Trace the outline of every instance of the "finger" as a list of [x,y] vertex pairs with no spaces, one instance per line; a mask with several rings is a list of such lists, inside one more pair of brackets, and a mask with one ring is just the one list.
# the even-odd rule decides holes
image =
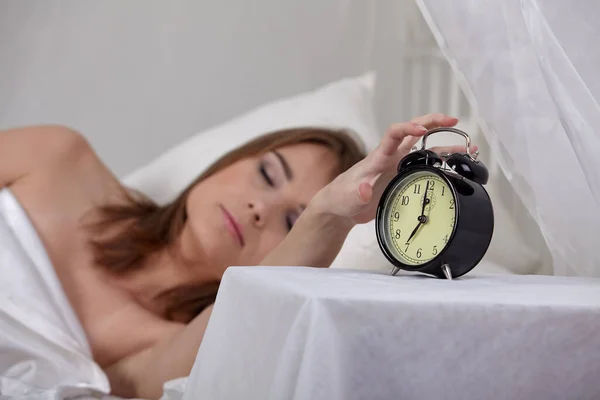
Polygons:
[[381,149],[384,154],[388,156],[396,154],[398,148],[404,139],[409,136],[416,137],[417,141],[419,137],[424,135],[427,131],[427,128],[415,123],[408,123],[400,123],[392,124],[388,129],[380,144]]
[[458,119],[453,117],[446,116],[445,114],[436,113],[434,114],[429,114],[415,118],[411,122],[424,126],[428,129],[432,129],[438,127],[450,127],[454,126],[458,123]]
[[420,137],[411,136],[407,136],[402,142],[397,150],[401,150],[403,152],[410,152],[412,149],[420,139]]

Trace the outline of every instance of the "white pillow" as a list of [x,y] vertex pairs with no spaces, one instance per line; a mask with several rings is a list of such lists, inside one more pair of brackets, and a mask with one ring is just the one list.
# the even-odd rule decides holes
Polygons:
[[[348,78],[333,82],[315,90],[269,103],[216,127],[198,133],[164,153],[156,159],[125,177],[124,184],[140,191],[159,203],[163,203],[172,199],[203,171],[224,154],[265,133],[275,130],[292,127],[309,126],[347,129],[354,133],[357,139],[362,142],[367,150],[373,149],[379,142],[380,136],[374,120],[373,101],[376,75],[373,71],[360,76]],[[371,269],[385,269],[389,264],[382,255],[375,240],[375,228],[374,222],[354,227],[331,267]]]
[[349,129],[368,150],[378,144],[380,136],[377,130],[373,114],[373,100],[376,75],[373,71],[360,76],[343,79],[329,84],[315,90],[269,103],[216,127],[198,133],[164,153],[156,159],[125,177],[124,184],[139,190],[161,204],[172,199],[201,173],[226,153],[268,132],[293,127],[306,126]]

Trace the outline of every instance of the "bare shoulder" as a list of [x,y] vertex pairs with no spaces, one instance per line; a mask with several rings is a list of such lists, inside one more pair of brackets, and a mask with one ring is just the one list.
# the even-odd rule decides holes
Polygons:
[[118,201],[125,190],[118,180],[98,157],[84,136],[75,130],[61,126],[35,126],[0,132],[0,187],[8,186],[24,208],[41,239],[60,278],[70,276],[70,267],[88,263],[92,256],[88,248],[89,233],[82,225],[86,216],[100,205]]
[[[87,197],[95,202],[105,200],[107,196],[113,195],[125,190],[109,169],[99,158],[89,142],[84,135],[76,130],[66,126],[56,125],[39,125],[14,129],[0,132],[0,147],[5,149],[6,157],[4,162],[0,162],[5,167],[4,185],[14,186],[17,191],[21,191],[24,186],[29,193],[41,192],[45,193],[61,191],[67,194],[78,191],[87,193]],[[4,177],[0,173],[0,188]]]
[[14,185],[29,177],[34,173],[49,169],[60,161],[91,149],[83,137],[75,131],[66,127],[54,125],[40,125],[4,130],[0,131],[0,187]]
[[62,148],[64,143],[73,143],[80,140],[82,137],[75,129],[63,125],[48,124],[44,125],[35,125],[12,128],[0,131],[0,133],[6,140],[15,141],[29,141],[32,148],[36,147],[41,152],[46,152],[50,150]]
[[[91,150],[88,142],[79,132],[66,126],[56,125],[36,125],[32,126],[22,127],[6,130],[0,132],[0,142],[5,151],[11,150],[11,153],[16,160],[18,155],[40,165],[54,162],[69,156]],[[27,154],[23,154],[26,150]]]
[[53,125],[30,127],[22,131],[23,139],[31,150],[38,156],[39,164],[38,166],[43,167],[46,172],[58,169],[63,173],[70,170],[76,166],[91,165],[100,170],[104,170],[109,173],[107,168],[100,160],[89,142],[82,133],[67,126]]

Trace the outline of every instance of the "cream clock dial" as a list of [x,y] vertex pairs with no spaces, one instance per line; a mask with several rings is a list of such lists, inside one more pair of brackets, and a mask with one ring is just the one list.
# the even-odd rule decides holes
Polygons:
[[412,175],[399,182],[394,195],[390,197],[391,202],[386,218],[393,251],[398,258],[408,265],[417,265],[425,263],[431,260],[445,248],[453,233],[456,220],[456,203],[452,190],[444,180],[437,175],[424,171]]
[[399,260],[405,264],[415,266],[426,263],[436,257],[447,245],[454,231],[456,219],[456,202],[453,191],[448,185],[445,180],[436,174],[428,171],[421,171],[409,175],[398,183],[388,198],[389,204],[385,205],[386,212],[383,217],[390,249]]

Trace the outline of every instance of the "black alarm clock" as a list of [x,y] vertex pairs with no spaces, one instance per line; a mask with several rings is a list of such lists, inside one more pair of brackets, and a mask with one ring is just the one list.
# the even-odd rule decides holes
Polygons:
[[[396,275],[400,270],[415,271],[440,278],[453,279],[461,276],[472,270],[486,253],[492,238],[494,226],[494,215],[491,199],[483,186],[487,183],[489,174],[485,165],[470,152],[470,137],[464,132],[455,128],[439,128],[428,131],[423,137],[421,149],[410,153],[398,163],[397,175],[386,188],[378,204],[376,219],[376,234],[379,245],[384,255],[394,266],[391,275]],[[455,133],[466,137],[466,149],[465,153],[439,154],[425,148],[427,136],[442,131]]]

